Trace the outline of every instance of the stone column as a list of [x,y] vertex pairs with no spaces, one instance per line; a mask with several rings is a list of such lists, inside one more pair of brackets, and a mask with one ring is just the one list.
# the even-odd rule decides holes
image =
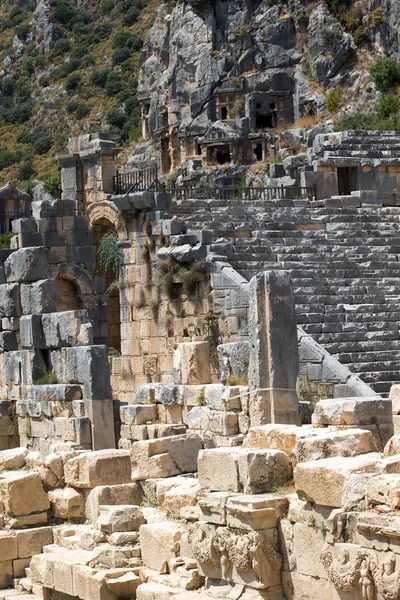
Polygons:
[[289,274],[283,271],[261,272],[251,279],[249,293],[250,307],[249,330],[250,344],[249,387],[250,391],[270,387],[269,391],[254,392],[250,397],[250,417],[252,426],[274,423],[299,424],[298,401],[296,390],[296,383],[299,367],[296,320],[294,298]]

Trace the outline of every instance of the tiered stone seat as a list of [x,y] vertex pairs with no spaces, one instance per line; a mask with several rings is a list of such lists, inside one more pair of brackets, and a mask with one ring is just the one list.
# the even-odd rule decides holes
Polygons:
[[[210,200],[175,201],[171,211],[187,223],[189,229],[207,228],[212,231],[213,243],[211,250],[221,254],[221,239],[232,243],[232,250],[227,252],[229,260],[234,268],[249,281],[260,270],[283,269],[290,271],[295,291],[298,324],[318,342],[356,373],[378,393],[387,394],[392,384],[400,379],[400,340],[398,324],[399,319],[400,277],[400,207],[336,208],[324,206],[324,202],[282,200],[266,202],[254,201],[247,205],[239,200]],[[355,144],[359,138],[346,138],[346,143]],[[389,136],[388,146],[393,141]]]

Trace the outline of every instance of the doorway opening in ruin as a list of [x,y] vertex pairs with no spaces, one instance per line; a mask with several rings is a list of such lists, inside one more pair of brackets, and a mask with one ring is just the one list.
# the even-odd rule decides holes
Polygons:
[[259,129],[267,129],[274,128],[276,125],[276,115],[272,113],[267,114],[259,112],[256,112],[256,128]]
[[171,170],[171,165],[170,146],[170,142],[169,137],[166,137],[161,140],[161,166],[162,174],[169,174]]
[[338,195],[350,195],[352,191],[358,190],[357,179],[357,167],[338,167],[337,171],[338,181]]
[[263,159],[263,154],[262,145],[263,144],[259,143],[255,145],[254,150],[254,154],[256,158],[257,161],[262,161]]
[[56,277],[55,281],[56,287],[56,304],[57,312],[67,311],[74,310],[78,310],[83,307],[80,299],[79,292],[75,284],[71,281],[67,279],[60,277]]
[[216,152],[216,162],[221,165],[226,164],[231,162],[231,158],[230,153],[229,146],[221,146]]
[[221,120],[227,120],[228,118],[228,108],[225,106],[221,106],[220,109],[221,116]]
[[196,143],[196,154],[197,156],[201,156],[202,154],[202,150],[200,145],[197,141]]
[[98,249],[101,240],[106,234],[111,232],[116,234],[115,226],[111,222],[106,219],[99,219],[92,225],[93,239],[95,247],[96,262],[95,275],[104,278],[105,284],[105,293],[108,294],[107,309],[107,343],[109,348],[113,348],[120,352],[121,350],[121,325],[119,288],[115,286],[107,292],[115,280],[115,276],[111,269],[105,270],[99,263]]

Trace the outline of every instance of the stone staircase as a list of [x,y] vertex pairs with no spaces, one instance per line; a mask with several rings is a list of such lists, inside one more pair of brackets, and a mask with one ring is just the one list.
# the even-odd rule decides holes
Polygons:
[[248,280],[261,270],[286,269],[291,273],[295,293],[298,324],[333,355],[355,372],[378,393],[386,395],[392,384],[400,380],[400,339],[398,322],[400,318],[399,300],[400,296],[400,206],[372,206],[356,208],[332,207],[332,201],[282,200],[270,202],[255,201],[247,205],[239,200],[225,201],[211,199],[175,201],[170,212],[187,223],[188,230],[205,228],[212,231],[211,252],[226,255],[233,267]]

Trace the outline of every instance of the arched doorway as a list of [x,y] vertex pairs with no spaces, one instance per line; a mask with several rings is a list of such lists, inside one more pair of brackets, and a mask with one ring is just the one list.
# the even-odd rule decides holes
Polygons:
[[115,284],[115,275],[110,268],[106,270],[100,263],[99,256],[99,246],[102,239],[105,235],[111,233],[116,235],[116,230],[114,225],[106,218],[99,218],[92,224],[93,242],[95,247],[96,257],[96,263],[95,276],[104,278],[105,282],[105,291],[109,296],[107,303],[107,337],[109,349],[114,349],[119,352],[121,351],[121,329],[120,302],[119,289]]
[[56,277],[55,281],[56,285],[56,304],[57,312],[75,310],[82,308],[80,299],[79,295],[79,291],[73,281],[60,277]]

